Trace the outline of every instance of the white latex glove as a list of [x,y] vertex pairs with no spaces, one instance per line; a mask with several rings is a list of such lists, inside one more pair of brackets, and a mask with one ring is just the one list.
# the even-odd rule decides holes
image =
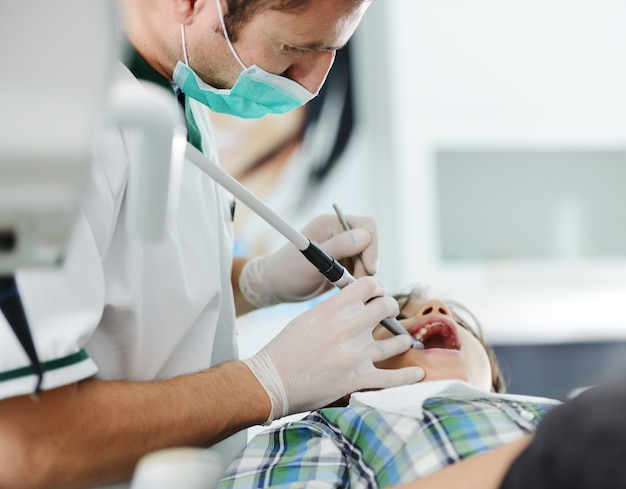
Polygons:
[[424,371],[418,367],[410,367],[394,370],[377,369],[372,363],[406,352],[412,344],[408,335],[399,335],[383,340],[373,340],[372,330],[383,318],[397,316],[399,304],[391,297],[381,297],[385,290],[379,279],[372,277],[364,277],[347,286],[339,292],[293,320],[267,345],[252,358],[244,360],[265,389],[271,399],[272,409],[268,423],[285,415],[314,409],[327,405],[348,394],[363,389],[395,387],[416,382],[424,378]]
[[[329,290],[332,286],[328,281],[302,254],[293,244],[289,243],[273,253],[249,260],[242,270],[239,281],[240,291],[249,303],[259,307],[266,307],[286,302],[294,302],[307,300]],[[369,273],[374,274],[378,266],[378,244],[376,223],[372,218],[353,216],[345,216],[353,229],[345,231],[336,215],[324,215],[315,218],[301,230],[302,234],[320,246],[324,251],[337,260],[362,253],[363,264]],[[357,277],[368,275],[361,264],[357,262],[353,275]]]

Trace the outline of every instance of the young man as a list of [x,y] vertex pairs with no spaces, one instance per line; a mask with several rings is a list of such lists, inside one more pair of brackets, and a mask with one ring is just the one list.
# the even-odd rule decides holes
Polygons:
[[[283,425],[257,435],[224,474],[219,489],[242,489],[256,487],[388,487],[406,483],[407,487],[422,488],[422,479],[479,454],[488,454],[495,448],[524,443],[525,437],[533,431],[544,413],[559,402],[548,399],[503,394],[505,386],[492,350],[484,341],[478,325],[470,326],[471,314],[454,303],[426,297],[421,293],[402,298],[401,324],[424,343],[425,350],[412,350],[376,364],[381,368],[404,368],[409,365],[418,365],[426,371],[424,381],[418,384],[353,394],[347,407],[324,408],[313,412],[301,420]],[[486,464],[476,480],[485,483],[494,475]],[[466,473],[455,476],[459,487],[464,487]],[[375,331],[376,336],[388,336],[388,332],[380,328]],[[431,487],[452,487],[447,483]]]
[[[227,461],[245,444],[243,429],[293,412],[320,407],[354,390],[419,382],[424,373],[417,366],[395,371],[374,368],[372,364],[409,349],[410,337],[399,337],[374,341],[369,333],[382,318],[397,314],[397,302],[384,295],[384,287],[376,278],[364,277],[293,321],[269,345],[251,359],[237,361],[234,334],[235,314],[279,302],[303,300],[326,290],[328,284],[291,244],[271,255],[247,261],[232,259],[232,198],[190,162],[185,162],[177,213],[169,219],[163,240],[149,245],[136,242],[125,232],[126,210],[125,191],[131,155],[138,145],[134,132],[113,130],[99,135],[94,152],[95,161],[86,198],[64,265],[55,271],[19,270],[16,277],[45,373],[42,397],[33,401],[34,372],[1,316],[0,330],[0,488],[88,487],[128,480],[138,459],[150,451],[173,446],[215,446]],[[206,108],[247,117],[287,111],[304,103],[318,92],[338,50],[350,39],[369,3],[357,0],[122,0],[119,9],[132,53],[117,74],[121,81],[151,80],[176,92],[184,105],[190,142],[216,161]],[[371,219],[350,217],[351,231],[344,232],[333,215],[313,220],[302,232],[338,259],[362,252],[368,270],[376,271],[377,241],[375,224]],[[370,338],[357,349],[344,347],[355,337]]]

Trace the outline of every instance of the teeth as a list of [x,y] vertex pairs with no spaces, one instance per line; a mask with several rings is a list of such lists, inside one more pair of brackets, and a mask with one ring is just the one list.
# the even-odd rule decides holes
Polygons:
[[421,340],[428,330],[436,326],[442,326],[445,324],[441,322],[436,322],[427,325],[421,328],[414,336],[417,340],[421,341]]

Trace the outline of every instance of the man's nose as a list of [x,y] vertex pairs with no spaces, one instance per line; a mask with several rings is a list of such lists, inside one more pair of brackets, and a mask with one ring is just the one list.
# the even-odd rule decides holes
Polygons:
[[438,299],[431,299],[425,303],[422,307],[420,311],[420,316],[426,316],[436,314],[442,315],[451,316],[450,311],[444,302]]
[[336,53],[335,51],[321,51],[314,52],[299,60],[287,69],[283,75],[292,80],[295,81],[312,93],[317,94],[323,85],[330,70],[334,62]]

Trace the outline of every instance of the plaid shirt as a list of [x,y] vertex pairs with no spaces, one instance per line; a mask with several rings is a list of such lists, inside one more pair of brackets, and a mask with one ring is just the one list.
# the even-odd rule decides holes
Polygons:
[[372,488],[385,487],[417,479],[470,456],[484,452],[516,439],[534,430],[540,418],[554,403],[549,400],[493,395],[486,392],[481,397],[433,397],[422,401],[420,414],[414,416],[385,411],[364,405],[344,408],[328,408],[315,411],[304,418],[258,434],[225,472],[218,489],[275,487],[282,488],[303,487]]

